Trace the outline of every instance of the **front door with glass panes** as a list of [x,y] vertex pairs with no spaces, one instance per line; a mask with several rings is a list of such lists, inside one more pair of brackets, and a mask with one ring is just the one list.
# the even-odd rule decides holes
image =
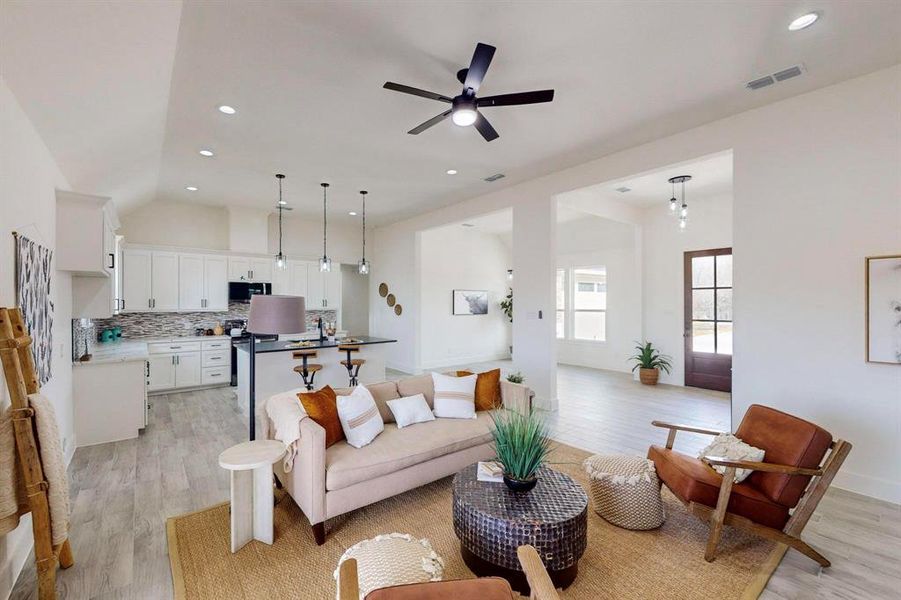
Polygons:
[[732,307],[733,301],[732,278],[732,248],[718,249],[688,252],[684,255],[685,321],[684,331],[685,347],[685,385],[715,390],[731,392],[733,322]]

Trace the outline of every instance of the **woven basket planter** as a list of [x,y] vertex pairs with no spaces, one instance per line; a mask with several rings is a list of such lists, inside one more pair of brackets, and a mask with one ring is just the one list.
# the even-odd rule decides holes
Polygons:
[[665,516],[660,490],[660,484],[652,461],[641,457],[618,455],[594,455],[585,460],[583,465],[590,478],[590,489],[595,511],[608,522],[623,528],[633,530],[645,530],[657,528],[663,524]]

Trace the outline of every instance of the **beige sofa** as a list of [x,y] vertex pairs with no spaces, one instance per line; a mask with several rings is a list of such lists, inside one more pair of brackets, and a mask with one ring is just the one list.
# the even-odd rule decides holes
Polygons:
[[[275,465],[275,475],[311,523],[316,541],[321,545],[325,540],[324,524],[326,520],[450,475],[475,462],[492,458],[490,426],[491,420],[488,412],[479,412],[476,419],[451,419],[441,418],[399,429],[386,402],[391,399],[423,393],[429,405],[433,405],[434,391],[431,376],[427,374],[393,382],[386,382],[368,385],[385,423],[384,431],[370,444],[358,449],[342,441],[325,448],[325,430],[311,419],[301,416],[300,433],[292,468],[288,471],[281,461]],[[531,391],[525,386],[501,380],[501,393],[505,407],[520,410],[529,410]],[[298,402],[294,391],[271,397],[267,402]],[[266,437],[274,440],[276,428],[267,414]],[[340,394],[350,390],[336,390]]]

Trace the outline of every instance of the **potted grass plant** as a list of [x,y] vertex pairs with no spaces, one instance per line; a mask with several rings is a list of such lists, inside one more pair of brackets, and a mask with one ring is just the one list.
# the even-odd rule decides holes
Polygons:
[[667,373],[671,373],[671,357],[662,354],[653,346],[651,342],[639,343],[635,346],[636,354],[629,359],[636,362],[631,371],[633,372],[639,368],[639,378],[642,384],[649,385],[655,385],[658,383],[659,373],[662,370]]
[[548,427],[544,420],[532,411],[526,414],[511,410],[497,410],[491,412],[493,447],[497,459],[504,467],[503,481],[512,491],[527,492],[537,485],[539,468],[545,463],[551,449],[551,441],[548,435]]

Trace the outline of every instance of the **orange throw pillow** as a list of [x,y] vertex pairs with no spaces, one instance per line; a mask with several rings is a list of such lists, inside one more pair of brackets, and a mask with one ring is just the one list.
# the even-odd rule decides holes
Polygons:
[[325,429],[325,448],[345,439],[337,409],[337,399],[335,391],[327,385],[318,391],[297,393],[298,398],[306,414],[315,422]]
[[[501,408],[502,404],[500,390],[500,377],[501,373],[500,369],[495,369],[490,371],[478,374],[475,389],[475,410],[480,411],[491,410]],[[473,373],[469,371],[457,371],[456,376],[461,377],[472,375]]]

